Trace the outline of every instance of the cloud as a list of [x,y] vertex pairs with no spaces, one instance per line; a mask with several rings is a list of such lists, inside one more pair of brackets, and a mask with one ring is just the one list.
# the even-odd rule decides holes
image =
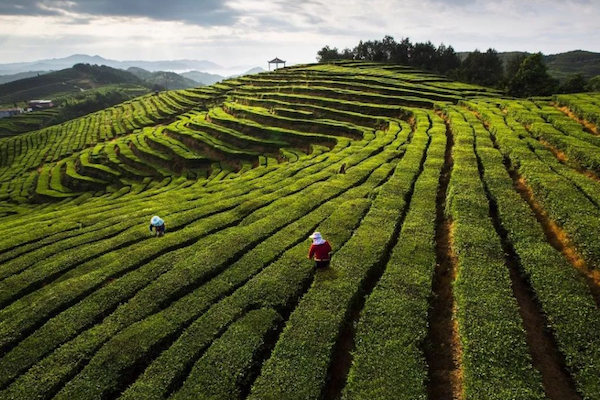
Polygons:
[[326,45],[342,48],[355,46],[359,40],[381,39],[386,35],[394,36],[397,40],[408,36],[413,42],[430,40],[436,44],[452,45],[458,52],[493,47],[500,51],[521,50],[551,53],[580,48],[600,52],[600,30],[596,29],[600,16],[600,7],[595,0],[407,0],[172,0],[34,0],[0,0],[0,35],[6,36],[0,43],[0,51],[5,61],[65,56],[74,52],[96,54],[115,59],[133,59],[207,58],[224,65],[261,63],[277,55],[291,62],[312,62],[319,49]]
[[237,27],[244,25],[266,30],[281,29],[292,30],[310,25],[315,26],[323,22],[319,12],[325,7],[320,0],[299,0],[292,2],[280,0],[170,0],[36,0],[29,3],[18,2],[14,0],[0,0],[0,15],[23,16],[59,16],[64,18],[65,23],[88,23],[92,18],[105,17],[143,18],[158,21],[184,22],[189,25],[210,27],[217,26]]
[[229,6],[226,1],[216,0],[175,0],[171,1],[155,0],[41,0],[28,3],[18,2],[11,0],[0,0],[0,15],[53,16],[72,16],[81,15],[123,17],[139,17],[162,21],[183,21],[191,24],[205,26],[218,26],[235,24],[241,15]]

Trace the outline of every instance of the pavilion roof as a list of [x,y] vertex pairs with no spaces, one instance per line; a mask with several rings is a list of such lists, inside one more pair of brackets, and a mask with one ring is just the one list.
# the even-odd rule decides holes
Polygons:
[[277,57],[276,58],[268,62],[271,64],[272,63],[278,64],[282,64],[286,63],[286,62],[282,60]]

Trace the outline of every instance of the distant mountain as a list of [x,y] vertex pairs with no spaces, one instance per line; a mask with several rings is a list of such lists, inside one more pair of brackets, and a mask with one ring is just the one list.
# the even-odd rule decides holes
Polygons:
[[[200,83],[173,72],[163,71],[149,73],[151,74],[143,79],[147,86],[156,90],[168,89],[169,90],[175,90],[191,88],[202,86],[205,86]],[[140,77],[146,74],[140,73]]]
[[260,67],[256,67],[247,71],[245,74],[246,75],[254,74],[259,73],[266,72],[266,70],[264,68]]
[[176,73],[168,71],[151,72],[141,68],[135,67],[131,67],[126,70],[142,80],[147,87],[157,90],[162,90],[166,89],[173,90],[184,89],[202,86],[202,84],[193,80]]
[[242,74],[229,76],[231,77],[229,78],[237,77],[241,76],[254,74],[259,73],[266,72],[266,70],[260,67],[256,67],[249,70]]
[[119,61],[107,59],[100,56],[92,56],[77,54],[64,58],[50,59],[31,62],[0,64],[0,74],[5,75],[31,71],[48,70],[60,70],[70,68],[76,64],[104,65],[115,68],[124,69],[132,67],[142,68],[151,72],[160,71],[211,70],[224,70],[225,68],[215,63],[205,60],[184,60],[150,61]]
[[131,73],[126,71],[105,66],[101,66],[84,64],[77,64],[71,68],[49,73],[42,75],[18,80],[0,85],[0,104],[12,103],[42,98],[51,98],[59,94],[74,93],[104,86],[120,84],[129,84],[142,85],[143,81]]
[[203,84],[206,85],[211,85],[227,78],[223,76],[216,74],[211,74],[206,72],[196,71],[188,71],[190,72],[181,73],[182,76]]
[[131,67],[126,70],[139,78],[143,80],[147,79],[151,77],[153,73],[142,68],[136,67]]
[[205,85],[211,85],[215,83],[219,82],[225,79],[231,78],[263,72],[266,71],[260,67],[256,67],[249,70],[242,74],[233,75],[225,76],[217,74],[211,74],[206,72],[196,71],[191,71],[183,73],[181,75],[188,78]]
[[8,83],[11,82],[32,77],[49,73],[50,71],[28,71],[30,72],[25,72],[16,74],[6,75],[0,75],[0,84]]
[[600,75],[600,53],[578,50],[565,53],[550,55],[545,57],[550,73],[557,78],[563,80],[575,74],[580,73],[584,75],[588,79]]
[[[556,78],[562,81],[566,80],[571,76],[580,73],[587,79],[600,75],[600,53],[596,53],[582,50],[578,50],[551,55],[545,55],[544,59],[548,67],[549,73]],[[515,56],[521,54],[530,55],[531,53],[514,51],[516,52],[504,52],[498,54],[506,66],[508,61]],[[468,56],[469,52],[462,52],[458,54],[462,61]]]

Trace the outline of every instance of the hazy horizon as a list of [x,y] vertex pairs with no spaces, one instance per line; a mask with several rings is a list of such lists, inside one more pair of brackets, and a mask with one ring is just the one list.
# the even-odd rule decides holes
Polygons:
[[485,50],[491,46],[499,51],[525,51],[552,54],[574,50],[600,51],[600,30],[596,28],[600,15],[600,6],[589,0],[537,0],[526,2],[514,0],[407,0],[341,1],[301,0],[291,3],[281,0],[262,1],[254,0],[178,0],[168,3],[157,0],[124,0],[116,3],[105,0],[39,0],[27,5],[13,0],[0,0],[0,63],[27,62],[83,54],[121,61],[157,61],[182,59],[209,60],[225,67],[242,66],[260,66],[266,69],[266,61],[277,56],[292,64],[314,62],[317,51],[326,45],[339,48],[352,47],[360,40],[380,39],[385,35],[393,35],[397,40],[408,36],[413,42],[430,40],[436,45],[443,43],[454,46],[456,51]]

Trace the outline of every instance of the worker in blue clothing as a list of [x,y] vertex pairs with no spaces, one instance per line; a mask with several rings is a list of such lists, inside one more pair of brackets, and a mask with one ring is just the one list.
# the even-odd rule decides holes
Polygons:
[[161,218],[157,216],[152,216],[149,228],[150,232],[152,232],[154,228],[157,237],[163,236],[165,232],[166,228],[166,224],[165,223]]

